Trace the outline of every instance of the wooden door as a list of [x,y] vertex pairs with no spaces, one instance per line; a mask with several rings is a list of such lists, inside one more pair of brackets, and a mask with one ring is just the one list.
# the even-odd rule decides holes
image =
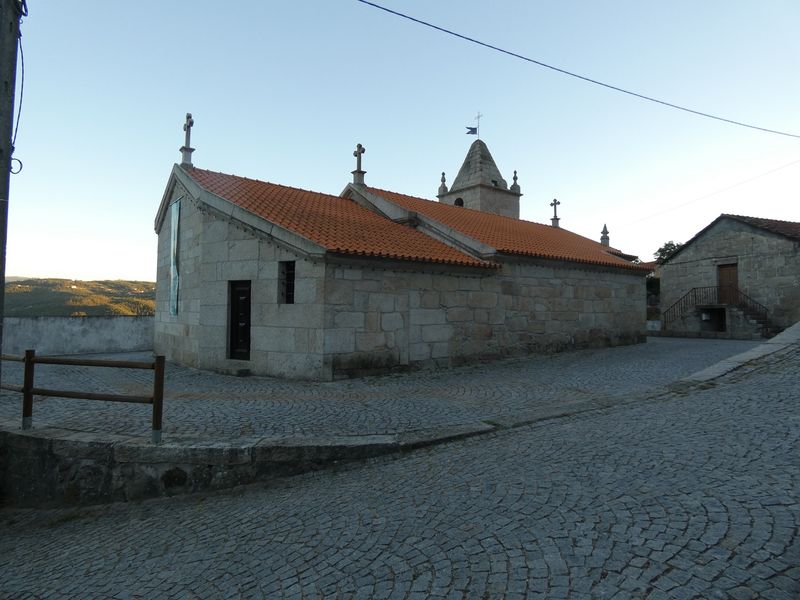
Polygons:
[[251,301],[251,281],[231,281],[229,291],[229,355],[230,359],[249,360],[250,356]]
[[735,304],[738,293],[738,266],[735,264],[730,264],[726,265],[718,265],[719,302],[725,304]]

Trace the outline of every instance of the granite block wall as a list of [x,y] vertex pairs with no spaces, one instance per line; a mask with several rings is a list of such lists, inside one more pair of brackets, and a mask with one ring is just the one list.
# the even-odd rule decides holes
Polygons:
[[3,350],[5,354],[22,355],[28,349],[35,349],[38,355],[50,355],[127,352],[153,350],[154,318],[149,316],[110,316],[108,317],[6,317],[3,321]]
[[154,329],[154,351],[172,360],[194,367],[198,366],[200,304],[200,273],[202,216],[189,199],[189,193],[177,182],[169,200],[170,205],[176,201],[181,200],[180,233],[178,249],[180,284],[177,315],[170,315],[170,272],[171,254],[170,241],[171,211],[167,212],[158,240],[155,320]]
[[465,275],[433,269],[429,271],[390,271],[357,267],[329,265],[325,285],[325,319],[326,361],[335,377],[363,374],[405,366],[443,366],[532,352],[547,352],[575,348],[633,343],[645,340],[645,286],[643,276],[624,272],[508,263],[500,271]]
[[[234,374],[258,374],[304,379],[329,379],[330,375],[323,371],[322,288],[325,266],[320,262],[308,261],[271,241],[216,215],[201,211],[194,202],[182,201],[179,252],[180,275],[179,308],[177,316],[169,313],[169,213],[159,236],[158,267],[159,271],[156,293],[155,349],[170,359],[190,366]],[[229,359],[228,334],[229,306],[229,282],[239,280],[251,281],[251,344],[249,361]],[[294,261],[296,266],[294,304],[279,303],[278,283],[278,261]]]

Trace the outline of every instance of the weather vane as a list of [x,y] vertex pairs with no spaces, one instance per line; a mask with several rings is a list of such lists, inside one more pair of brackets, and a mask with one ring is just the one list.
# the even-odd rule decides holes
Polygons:
[[477,123],[475,127],[469,126],[466,127],[467,131],[466,134],[471,135],[476,135],[480,139],[479,127],[480,129],[480,120],[483,116],[479,111],[475,117],[476,123]]

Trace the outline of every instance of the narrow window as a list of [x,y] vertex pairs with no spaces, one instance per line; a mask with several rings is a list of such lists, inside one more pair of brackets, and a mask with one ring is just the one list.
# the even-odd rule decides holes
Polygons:
[[178,259],[179,226],[180,214],[180,198],[170,206],[170,315],[178,315],[179,274],[178,267]]
[[250,360],[251,298],[251,281],[230,281],[229,286],[229,359]]
[[463,207],[464,206],[464,202],[462,198],[458,197],[454,202],[454,205]]
[[295,261],[281,261],[279,264],[279,303],[286,304],[293,304],[295,293]]

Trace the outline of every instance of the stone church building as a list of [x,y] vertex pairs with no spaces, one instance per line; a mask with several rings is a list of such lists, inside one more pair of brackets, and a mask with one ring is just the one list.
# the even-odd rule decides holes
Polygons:
[[646,270],[628,261],[612,248],[561,228],[519,220],[520,189],[515,172],[511,187],[502,176],[483,140],[475,140],[449,189],[443,173],[436,202],[366,185],[361,164],[364,148],[358,145],[353,180],[338,197],[197,168],[192,166],[188,116],[182,163],[173,167],[155,222],[158,239],[155,351],[174,361],[194,367],[232,373],[323,380],[409,368],[452,365],[518,354],[644,342]]

